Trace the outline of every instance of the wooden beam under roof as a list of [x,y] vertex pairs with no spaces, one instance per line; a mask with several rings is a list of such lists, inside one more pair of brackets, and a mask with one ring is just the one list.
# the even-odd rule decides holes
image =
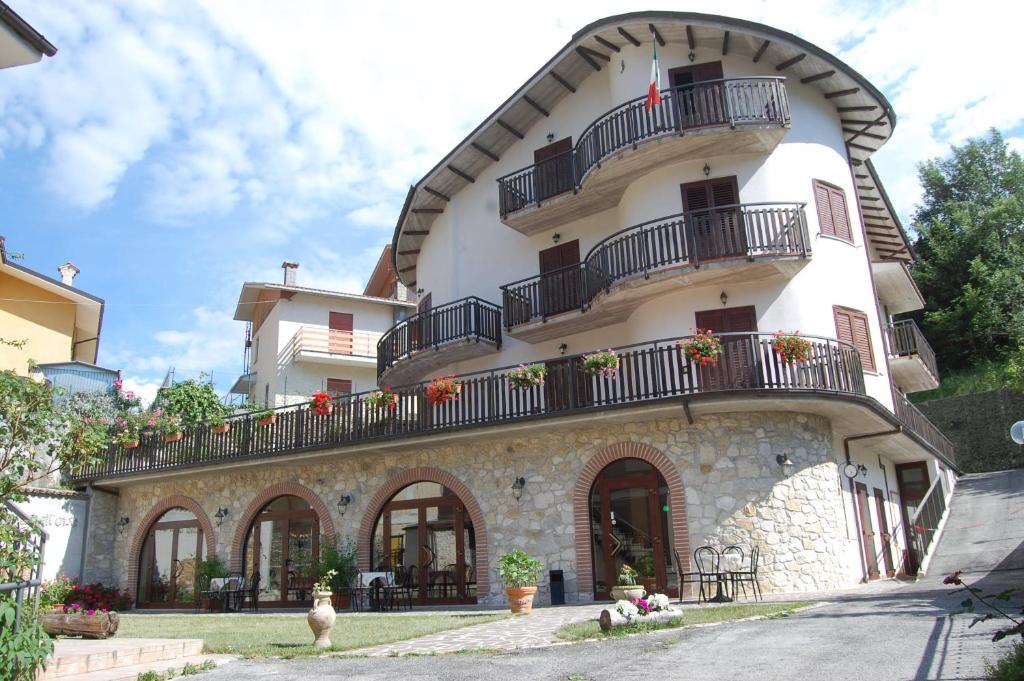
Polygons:
[[770,44],[770,40],[765,40],[761,45],[751,60],[755,63],[759,62],[759,61],[767,49]]
[[847,146],[855,148],[861,150],[871,152],[876,152],[878,148],[873,148],[851,142],[847,142]]
[[516,129],[501,119],[497,119],[497,123],[507,131],[515,136],[520,140],[524,139],[524,135]]
[[601,66],[581,47],[577,47],[575,51],[576,51],[577,55],[581,58],[588,64],[596,71],[601,71]]
[[862,190],[869,191],[873,191],[877,188],[871,185],[857,185],[857,189]]
[[415,270],[416,266],[415,265],[407,267],[398,269],[399,273],[404,273]]
[[607,48],[617,53],[620,52],[620,47],[609,41],[600,36],[596,35],[594,37],[596,42]]
[[551,116],[549,112],[534,100],[528,96],[524,95],[522,99],[545,117]]
[[571,93],[576,93],[576,88],[574,87],[567,81],[555,72],[551,70],[550,74],[552,77],[554,79]]
[[858,87],[851,88],[827,93],[824,95],[826,99],[830,99],[856,94],[860,92],[860,88]]
[[398,251],[398,255],[401,256],[412,255],[416,255],[420,253],[420,249],[416,249],[414,250]]
[[841,119],[841,123],[845,125],[853,125],[876,126],[883,126],[888,125],[888,122],[882,118],[874,121],[855,119]]
[[889,138],[887,136],[874,133],[867,132],[866,130],[857,130],[846,127],[841,128],[844,132],[851,133],[855,135],[854,139],[858,136],[863,136],[879,140],[886,140]]
[[500,161],[500,157],[486,148],[474,141],[475,142],[471,142],[471,146],[477,151],[487,157],[496,162]]
[[450,164],[449,163],[446,167],[448,170],[457,176],[471,183],[475,183],[476,179],[460,169]]
[[725,31],[723,35],[722,51],[722,55],[725,56],[728,54],[729,41],[730,33],[729,31]]
[[583,51],[592,56],[603,60],[610,63],[611,57],[591,48],[584,46],[580,46],[576,49]]
[[429,230],[406,230],[401,233],[405,235],[416,236],[424,236],[429,234]]
[[801,61],[806,57],[806,53],[801,53],[793,57],[780,63],[775,66],[776,71],[782,71],[792,66]]
[[667,44],[656,27],[653,23],[649,23],[649,30],[654,36],[659,45],[663,47]]
[[883,232],[879,232],[870,230],[866,230],[866,233],[871,236],[883,237],[890,238],[894,236],[894,233],[891,231]]
[[[414,208],[410,211],[415,214],[442,214],[445,210],[442,208]],[[409,234],[412,232],[405,232],[405,234]]]
[[424,186],[424,190],[428,193],[447,202],[450,202],[450,197],[428,186]]
[[695,49],[695,41],[692,26],[688,24],[685,29],[686,33],[688,47],[691,51]]
[[875,111],[878,107],[874,105],[863,105],[861,106],[851,106],[837,107],[837,111],[841,113],[849,112],[868,111]]
[[811,83],[828,78],[835,75],[836,71],[834,70],[830,70],[824,72],[802,78],[801,78],[800,82],[803,84],[807,84]]
[[638,47],[641,45],[641,42],[623,28],[618,26],[617,32],[622,36],[628,41],[635,46]]
[[858,195],[861,201],[863,201],[876,202],[882,200],[878,197],[873,197]]
[[861,206],[862,210],[881,211],[886,211],[887,209],[883,207],[869,206]]

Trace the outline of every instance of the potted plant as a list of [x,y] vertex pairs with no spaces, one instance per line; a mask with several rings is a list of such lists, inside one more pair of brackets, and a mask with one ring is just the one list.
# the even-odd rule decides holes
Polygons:
[[710,365],[716,366],[722,350],[721,339],[714,335],[712,329],[704,329],[696,328],[695,335],[688,339],[679,341],[678,344],[691,360],[702,366]]
[[628,601],[634,598],[640,599],[644,596],[645,591],[642,585],[637,585],[638,574],[636,570],[627,564],[623,564],[618,575],[617,581],[617,585],[611,588],[610,592],[613,599],[617,601],[624,600]]
[[511,370],[506,374],[511,388],[516,388],[525,390],[535,386],[543,385],[546,374],[546,365],[542,363],[534,363],[536,364],[524,365],[520,364],[519,366]]
[[452,376],[434,378],[426,390],[426,396],[431,405],[438,406],[457,399],[461,392],[462,385]]
[[250,412],[253,418],[255,418],[258,425],[263,426],[269,426],[275,424],[277,419],[277,414],[275,410],[267,406],[262,407],[262,408],[255,405],[247,405],[247,408]]
[[788,364],[794,364],[807,361],[811,358],[811,343],[807,340],[799,336],[799,329],[790,335],[781,331],[773,333],[773,340],[772,344],[773,348],[782,361]]
[[165,412],[158,418],[157,425],[157,430],[163,437],[164,443],[170,443],[178,441],[183,438],[183,432],[180,421],[177,416]]
[[332,646],[329,636],[336,619],[336,613],[331,604],[331,582],[337,575],[336,570],[327,570],[312,587],[314,600],[313,606],[307,615],[307,622],[315,637],[313,645],[317,648],[328,648]]
[[127,426],[116,433],[114,437],[114,442],[124,449],[133,449],[138,447],[140,443],[140,437],[138,429]]
[[358,571],[356,563],[356,544],[350,540],[345,540],[339,547],[327,546],[321,549],[318,574],[325,574],[328,570],[336,573],[331,582],[332,598],[331,596],[332,606],[341,611],[350,607],[350,596],[349,589],[355,580]]
[[392,391],[390,387],[385,386],[381,389],[367,394],[364,398],[364,402],[376,410],[385,409],[393,410],[397,407],[398,401],[398,395]]
[[332,402],[333,398],[330,394],[321,391],[313,394],[311,397],[311,410],[313,414],[320,416],[327,416],[331,415],[333,408]]
[[522,550],[517,549],[500,557],[498,564],[498,572],[506,588],[506,592],[511,611],[513,613],[529,614],[532,610],[534,597],[537,591],[536,585],[543,568],[542,563]]
[[225,434],[229,432],[231,428],[231,424],[227,420],[228,410],[226,407],[225,409],[211,416],[208,421],[211,432],[217,434]]
[[604,351],[599,351],[583,356],[583,368],[586,373],[592,376],[600,375],[609,379],[614,379],[617,371],[620,365],[620,359],[613,350],[609,349]]
[[645,593],[650,594],[655,592],[657,583],[655,572],[655,564],[653,552],[648,552],[641,555],[636,562],[636,568],[641,586],[643,586]]

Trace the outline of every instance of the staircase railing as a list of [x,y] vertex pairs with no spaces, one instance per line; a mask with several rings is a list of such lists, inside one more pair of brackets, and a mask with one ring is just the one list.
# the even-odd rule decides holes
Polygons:
[[33,600],[33,612],[38,610],[42,580],[42,572],[47,534],[39,525],[10,502],[4,502],[3,506],[4,514],[11,513],[16,517],[15,524],[22,524],[28,528],[28,546],[14,545],[13,550],[24,549],[31,555],[34,562],[34,566],[28,575],[16,574],[9,577],[13,581],[0,583],[0,594],[15,592],[16,614],[14,624],[15,633],[20,629],[22,614],[26,600]]
[[918,554],[917,562],[918,566],[923,566],[928,552],[931,548],[937,533],[938,527],[946,511],[946,497],[942,477],[936,477],[911,520],[910,525],[915,541]]

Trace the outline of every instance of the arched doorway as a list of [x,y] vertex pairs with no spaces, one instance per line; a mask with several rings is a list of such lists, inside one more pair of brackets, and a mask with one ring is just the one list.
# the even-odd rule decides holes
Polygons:
[[461,499],[447,487],[435,482],[422,481],[405,486],[385,503],[375,522],[371,543],[371,566],[374,570],[381,569],[394,571],[397,582],[407,585],[412,591],[413,600],[418,603],[476,603],[477,592],[476,563],[476,535],[473,523]]
[[312,571],[319,559],[320,537],[320,520],[317,513],[306,500],[298,496],[284,495],[270,500],[255,516],[247,531],[243,555],[243,573],[249,580],[258,573],[260,581],[259,601],[261,605],[283,607],[308,604],[312,585],[316,578]]
[[200,522],[194,513],[182,507],[175,507],[166,511],[150,526],[142,546],[139,557],[137,600],[139,607],[154,608],[180,608],[193,606],[195,602],[195,583],[197,563],[206,558],[206,544]]
[[611,589],[624,563],[637,570],[649,591],[666,592],[669,586],[669,575],[673,576],[671,543],[669,538],[670,512],[668,487],[661,473],[648,462],[634,458],[623,458],[606,465],[596,477],[590,491],[589,504],[591,551],[595,599],[609,599]]

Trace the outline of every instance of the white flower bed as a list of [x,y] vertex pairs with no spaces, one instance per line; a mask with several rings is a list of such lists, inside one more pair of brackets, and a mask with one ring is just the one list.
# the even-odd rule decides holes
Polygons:
[[652,594],[643,599],[623,600],[617,601],[613,609],[607,609],[602,611],[599,617],[599,622],[602,629],[607,631],[613,627],[648,622],[662,622],[682,617],[682,610],[672,608],[668,596],[663,594]]

